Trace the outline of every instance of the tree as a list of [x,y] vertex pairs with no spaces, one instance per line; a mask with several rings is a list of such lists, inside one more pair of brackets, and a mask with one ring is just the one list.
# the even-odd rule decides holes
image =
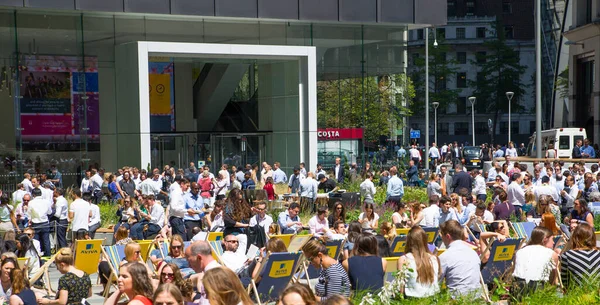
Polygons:
[[[444,113],[448,105],[457,101],[460,89],[447,90],[447,82],[455,76],[458,69],[454,66],[459,63],[454,59],[448,59],[447,55],[451,49],[449,45],[444,44],[444,40],[438,40],[438,46],[433,48],[433,40],[430,36],[429,57],[429,74],[430,102],[439,102],[440,113]],[[414,64],[415,68],[411,74],[416,88],[416,99],[410,110],[417,116],[425,116],[425,88],[424,84],[425,72],[425,57],[415,58]]]
[[[317,85],[318,93],[318,110],[317,119],[319,128],[339,128],[364,127],[365,141],[378,141],[381,135],[389,135],[394,122],[402,122],[402,118],[411,114],[409,108],[401,105],[406,95],[409,101],[414,97],[415,93],[412,81],[403,74],[387,74],[379,76],[368,76],[363,79],[359,77],[319,81]],[[364,109],[363,106],[363,89],[364,91]]]
[[[502,31],[495,31],[494,35],[495,39],[484,42],[487,51],[485,55],[480,53],[476,55],[477,63],[480,67],[476,81],[470,81],[470,86],[476,88],[473,94],[477,97],[477,104],[480,104],[479,109],[489,113],[494,113],[492,141],[496,132],[496,127],[500,113],[508,113],[508,102],[506,96],[506,92],[513,91],[514,95],[512,99],[511,108],[512,112],[520,112],[526,110],[521,102],[521,98],[524,94],[526,85],[521,83],[521,77],[526,70],[525,66],[520,65],[519,53],[506,44],[506,40]],[[502,29],[501,22],[495,28]]]

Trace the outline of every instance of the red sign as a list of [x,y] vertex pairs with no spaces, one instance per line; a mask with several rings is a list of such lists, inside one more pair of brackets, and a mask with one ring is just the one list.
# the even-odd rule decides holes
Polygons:
[[318,140],[344,140],[363,139],[363,128],[328,128],[326,129],[318,129]]

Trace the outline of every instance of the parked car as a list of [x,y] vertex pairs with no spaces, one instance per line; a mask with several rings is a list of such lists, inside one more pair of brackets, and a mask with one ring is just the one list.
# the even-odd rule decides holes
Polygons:
[[462,151],[462,157],[463,157],[462,161],[467,170],[478,169],[483,169],[483,162],[480,158],[481,148],[477,146],[465,146]]

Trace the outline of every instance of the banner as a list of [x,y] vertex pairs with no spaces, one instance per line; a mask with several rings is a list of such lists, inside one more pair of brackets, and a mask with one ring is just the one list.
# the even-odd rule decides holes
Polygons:
[[75,257],[75,262],[74,264],[75,268],[79,269],[85,272],[89,275],[96,273],[98,268],[98,264],[102,250],[102,244],[103,240],[79,240],[76,242]]
[[175,131],[174,96],[174,63],[172,58],[156,57],[150,57],[148,65],[149,69],[149,83],[150,105],[150,126],[151,132],[166,132]]

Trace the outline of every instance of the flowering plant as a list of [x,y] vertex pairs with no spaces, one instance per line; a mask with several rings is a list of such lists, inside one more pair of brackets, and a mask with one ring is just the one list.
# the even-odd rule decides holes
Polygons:
[[405,263],[400,270],[396,272],[392,281],[385,281],[384,285],[380,291],[375,295],[368,293],[365,295],[359,305],[373,305],[375,304],[390,305],[393,300],[400,299],[404,299],[404,295],[403,290],[406,284],[409,273],[413,272],[414,270],[410,268]]

